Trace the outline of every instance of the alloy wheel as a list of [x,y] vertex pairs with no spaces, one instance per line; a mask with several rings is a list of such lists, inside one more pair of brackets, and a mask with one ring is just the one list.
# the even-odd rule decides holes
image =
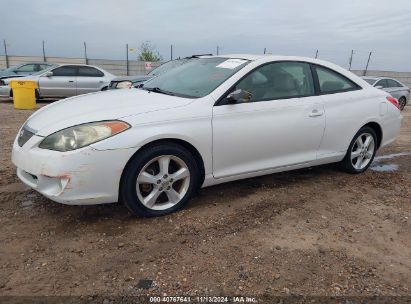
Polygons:
[[360,170],[364,169],[370,162],[374,154],[375,146],[375,142],[373,136],[369,133],[361,133],[357,138],[352,148],[351,153],[351,161],[352,165],[355,169]]
[[154,210],[165,210],[179,203],[186,194],[190,184],[190,172],[186,163],[178,157],[173,155],[161,155],[149,161],[141,170],[138,175],[136,183],[136,191],[139,199],[145,207]]

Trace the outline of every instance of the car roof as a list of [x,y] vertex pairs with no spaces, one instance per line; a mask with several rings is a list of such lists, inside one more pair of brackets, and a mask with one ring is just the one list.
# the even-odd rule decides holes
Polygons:
[[367,79],[378,80],[386,77],[372,76],[363,76],[360,78]]
[[[102,71],[105,71],[102,68],[94,65],[85,64],[71,63],[66,63],[62,64],[54,64],[54,67],[72,66],[87,67],[92,67]],[[107,71],[104,72],[108,73]]]
[[85,66],[96,67],[93,65],[86,64],[76,63],[65,63],[61,64],[57,64],[55,65],[64,66],[68,66],[66,65],[75,66]]
[[396,79],[391,77],[379,76],[364,76],[360,78],[367,79],[371,79],[377,81],[377,80],[386,79],[393,80],[402,84],[399,80]]
[[54,65],[54,63],[46,62],[26,62],[19,65],[34,64],[41,64]]
[[264,55],[243,54],[242,54],[222,54],[224,55],[206,56],[203,57],[217,57],[230,59],[243,59],[253,61],[260,59],[264,57]]
[[314,63],[321,65],[329,65],[333,63],[323,61],[323,60],[311,58],[310,57],[294,56],[277,55],[267,54],[222,54],[224,55],[205,56],[201,56],[201,58],[210,58],[215,57],[231,59],[242,59],[252,61],[256,61],[260,60],[267,61],[304,61]]

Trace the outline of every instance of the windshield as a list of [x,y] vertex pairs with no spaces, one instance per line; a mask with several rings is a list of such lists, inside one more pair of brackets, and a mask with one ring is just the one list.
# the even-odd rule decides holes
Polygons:
[[372,85],[377,81],[375,79],[367,78],[362,79],[364,80],[370,84],[371,85]]
[[156,68],[147,75],[151,76],[157,76],[166,72],[189,61],[189,59],[176,59],[178,60],[169,61],[163,64]]
[[40,75],[52,69],[57,67],[57,65],[52,65],[42,70],[31,74],[32,75]]
[[226,80],[250,62],[243,59],[233,59],[217,57],[212,58],[201,58],[193,59],[188,62],[152,79],[145,83],[143,89],[167,92],[182,97],[197,98],[205,96],[209,94]]

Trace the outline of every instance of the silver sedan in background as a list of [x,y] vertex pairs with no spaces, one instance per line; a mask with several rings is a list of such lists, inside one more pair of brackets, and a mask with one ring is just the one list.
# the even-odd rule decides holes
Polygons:
[[0,79],[15,77],[21,77],[37,73],[55,66],[55,64],[48,63],[44,62],[30,62],[18,65],[6,69],[0,70]]
[[408,102],[410,95],[410,89],[399,81],[391,78],[383,77],[361,77],[366,81],[373,86],[379,89],[381,89],[391,94],[395,98],[399,101],[400,108],[402,111]]
[[3,79],[0,85],[0,97],[12,97],[13,93],[9,85],[11,80],[27,80],[36,81],[38,88],[36,91],[36,95],[38,99],[43,98],[61,98],[99,91],[108,86],[110,82],[115,76],[104,70],[95,66],[76,64],[65,64],[56,66],[41,72],[24,77]]

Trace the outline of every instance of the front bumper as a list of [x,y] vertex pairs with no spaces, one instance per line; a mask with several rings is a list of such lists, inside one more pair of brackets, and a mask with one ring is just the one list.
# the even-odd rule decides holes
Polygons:
[[14,141],[12,153],[12,162],[17,166],[17,174],[21,181],[53,201],[65,204],[76,205],[85,205],[118,202],[119,187],[121,175],[126,164],[131,157],[139,148],[135,148],[112,150],[98,150],[88,147],[68,152],[59,152],[38,148],[39,144],[44,138],[34,135],[21,147],[18,145],[17,140]]
[[5,86],[0,86],[0,97],[3,98],[9,98],[10,96],[10,87],[7,85],[3,85]]

